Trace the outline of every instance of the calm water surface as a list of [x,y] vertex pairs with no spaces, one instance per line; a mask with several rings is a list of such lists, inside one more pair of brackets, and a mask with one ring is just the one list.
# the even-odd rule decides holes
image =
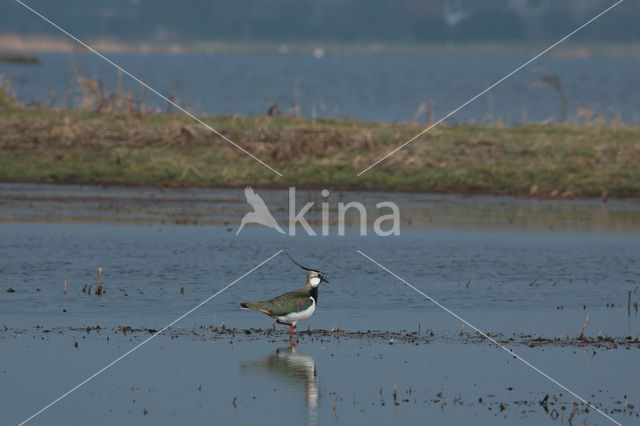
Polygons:
[[[160,336],[35,419],[31,424],[249,424],[259,417],[264,424],[278,424],[283,416],[293,424],[448,424],[513,425],[566,424],[573,407],[573,399],[543,378],[491,346],[473,344],[392,345],[381,343],[302,341],[293,352],[285,342],[203,341],[186,337],[172,339]],[[5,424],[17,423],[133,346],[137,341],[110,333],[110,341],[103,332],[82,336],[67,333],[43,339],[29,335],[2,339],[3,365],[2,379],[3,397],[0,403]],[[518,347],[518,353],[554,374],[557,379],[607,408],[621,410],[613,415],[624,424],[637,424],[637,411],[624,409],[625,394],[631,403],[637,402],[638,380],[637,357],[624,350],[597,352],[548,347],[543,350]],[[578,412],[573,424],[603,425],[612,424],[599,414]],[[546,412],[538,403],[547,393],[558,400]],[[393,391],[396,380],[398,405],[394,404]]]
[[[203,225],[163,225],[154,219],[137,224],[108,222],[103,217],[63,224],[64,215],[42,222],[42,211],[57,210],[41,198],[40,214],[18,218],[25,205],[5,193],[0,230],[0,411],[8,425],[19,422],[149,336],[113,333],[118,326],[161,328],[282,248],[290,251],[301,263],[324,271],[331,283],[321,287],[317,313],[298,327],[316,329],[433,331],[441,339],[425,344],[394,343],[383,339],[313,338],[302,336],[295,351],[289,350],[284,333],[268,338],[241,335],[212,340],[189,334],[189,330],[212,326],[268,328],[274,321],[260,313],[240,311],[238,302],[268,298],[304,285],[304,273],[281,254],[175,325],[181,336],[161,335],[33,420],[33,424],[205,424],[215,420],[224,424],[246,424],[258,416],[271,425],[284,414],[294,424],[346,424],[378,422],[385,424],[562,424],[573,409],[574,398],[508,355],[484,342],[456,340],[463,324],[357,253],[359,249],[483,330],[507,336],[524,333],[547,338],[579,335],[587,313],[591,314],[584,334],[635,338],[640,331],[640,318],[630,302],[640,301],[638,286],[639,234],[632,225],[623,232],[614,229],[479,226],[476,219],[463,228],[445,220],[442,226],[405,226],[398,238],[360,237],[352,227],[345,237],[287,237],[259,227],[248,227],[236,238],[236,223]],[[599,403],[623,423],[637,422],[637,412],[623,405],[640,403],[638,349],[551,345],[532,348],[515,342],[514,350],[580,394]],[[106,293],[99,297],[81,292],[86,282],[95,284],[97,267],[102,267]],[[603,416],[579,411],[572,421],[608,424]],[[558,418],[537,403],[547,394],[557,398]],[[458,216],[462,201],[435,199],[433,205],[447,204]],[[98,325],[103,331],[87,333],[67,328]],[[634,205],[619,201],[611,211],[634,211]],[[394,404],[393,389],[396,381],[398,406]],[[491,205],[488,199],[477,199],[480,205]]]
[[[13,293],[0,292],[0,313],[5,321],[47,321],[109,324],[125,320],[144,326],[160,326],[162,322],[198,303],[282,248],[294,253],[300,262],[326,272],[331,282],[321,288],[318,312],[307,322],[310,327],[359,330],[416,328],[421,320],[425,326],[434,327],[426,318],[438,317],[437,326],[455,326],[455,322],[426,300],[356,252],[358,248],[439,301],[490,322],[491,327],[512,327],[519,331],[536,332],[540,321],[556,320],[578,312],[580,317],[593,310],[592,325],[601,314],[604,328],[613,327],[612,333],[637,331],[637,317],[630,322],[626,315],[628,291],[636,290],[640,240],[636,234],[435,229],[413,228],[394,238],[349,236],[341,237],[290,237],[252,226],[238,236],[223,226],[191,226],[9,223],[0,225],[2,234],[0,266],[1,286],[17,290]],[[304,285],[306,275],[284,256],[278,256],[194,314],[192,321],[205,322],[215,320],[239,327],[272,325],[270,318],[238,310],[239,301],[261,300]],[[103,297],[89,297],[80,291],[85,283],[96,283],[97,267],[102,267],[107,294]],[[578,324],[561,322],[545,332],[553,334],[575,329]],[[494,324],[492,318],[506,318],[508,312],[518,314],[503,325]],[[69,290],[66,296],[61,292],[65,279]]]
[[[532,56],[430,55],[383,55],[329,56],[319,59],[303,55],[256,54],[252,55],[222,54],[208,55],[132,54],[108,55],[117,63],[167,96],[175,91],[179,101],[205,114],[223,114],[264,115],[272,102],[278,102],[283,113],[298,105],[304,116],[355,118],[365,120],[410,121],[421,103],[433,100],[436,119],[457,107],[526,61]],[[603,113],[611,117],[611,107],[619,113],[624,121],[637,123],[640,119],[640,82],[637,77],[640,58],[565,58],[543,57],[461,111],[451,121],[468,121],[493,122],[499,118],[508,123],[520,123],[525,109],[527,120],[538,121],[561,117],[559,95],[549,85],[531,89],[530,85],[548,73],[558,77],[566,95],[570,120],[577,120],[575,112],[582,104],[592,109],[596,115]],[[80,93],[76,90],[67,93],[76,65],[89,77],[97,76],[113,91],[118,81],[117,71],[110,65],[93,55],[70,57],[65,54],[40,54],[41,64],[34,66],[0,64],[0,74],[11,76],[20,100],[28,102],[37,98],[49,103],[50,87],[56,91],[59,102],[67,96],[73,104]],[[148,106],[166,108],[166,103],[152,94],[147,94]],[[140,87],[126,78],[124,87],[140,98]]]

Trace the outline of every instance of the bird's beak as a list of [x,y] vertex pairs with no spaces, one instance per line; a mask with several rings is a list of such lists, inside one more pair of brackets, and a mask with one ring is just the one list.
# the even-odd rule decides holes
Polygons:
[[321,277],[321,281],[324,282],[329,283],[329,281],[325,278],[323,277],[325,276]]

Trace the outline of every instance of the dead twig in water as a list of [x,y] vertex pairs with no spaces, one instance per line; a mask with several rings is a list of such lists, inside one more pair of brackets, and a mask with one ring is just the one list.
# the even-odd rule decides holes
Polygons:
[[544,408],[545,412],[548,412],[548,404],[549,396],[547,393],[543,399],[544,400],[539,401],[539,404]]
[[571,426],[572,426],[572,422],[575,415],[578,409],[578,406],[576,405],[574,405],[574,407],[568,418],[568,424]]
[[579,336],[578,337],[579,340],[583,340],[585,339],[584,334],[584,332],[588,324],[589,316],[590,316],[590,312],[589,312],[586,317],[582,330]]
[[97,295],[101,295],[103,291],[103,284],[101,281],[101,279],[102,267],[98,267],[98,278],[97,289],[95,294]]
[[238,408],[236,404],[236,402],[238,398],[238,396],[235,396],[232,401],[232,403],[235,409],[237,409]]
[[397,392],[399,377],[397,374],[394,386],[392,396],[393,394],[394,404],[394,405],[398,406],[399,404],[397,400]]
[[64,284],[63,291],[64,295],[66,295],[67,289],[67,282],[68,281],[64,280]]

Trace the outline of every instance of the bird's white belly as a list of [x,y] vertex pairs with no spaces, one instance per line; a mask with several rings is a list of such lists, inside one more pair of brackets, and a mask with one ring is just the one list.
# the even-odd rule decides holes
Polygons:
[[316,308],[316,303],[312,296],[311,298],[313,302],[311,306],[305,310],[299,312],[295,312],[287,314],[287,315],[275,317],[280,321],[289,324],[294,325],[298,322],[306,319],[310,317],[314,312]]

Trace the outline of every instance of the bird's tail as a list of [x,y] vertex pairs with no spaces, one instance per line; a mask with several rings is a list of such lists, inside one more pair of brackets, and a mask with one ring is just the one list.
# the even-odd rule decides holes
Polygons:
[[242,309],[251,310],[251,309],[248,305],[250,304],[246,303],[241,303],[240,305]]

